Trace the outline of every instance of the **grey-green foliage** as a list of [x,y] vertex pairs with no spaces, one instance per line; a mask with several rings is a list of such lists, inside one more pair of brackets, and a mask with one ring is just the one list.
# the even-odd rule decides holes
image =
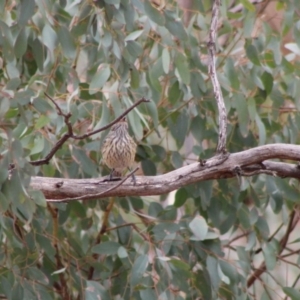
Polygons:
[[[95,245],[107,200],[79,202],[58,205],[58,232],[56,232],[54,215],[41,192],[29,190],[30,176],[79,178],[94,177],[107,174],[108,170],[100,164],[99,146],[105,134],[98,134],[84,140],[68,140],[57,152],[48,165],[34,167],[28,162],[44,158],[56,142],[67,130],[64,120],[44,94],[51,94],[64,113],[72,113],[70,120],[76,135],[103,126],[141,97],[151,98],[151,103],[142,104],[128,115],[130,131],[139,144],[136,158],[146,175],[168,172],[182,166],[187,159],[208,158],[214,154],[218,135],[218,112],[207,70],[207,39],[211,13],[211,0],[194,0],[188,24],[183,23],[183,12],[174,0],[157,7],[149,0],[111,0],[83,1],[26,0],[0,2],[0,156],[0,212],[0,296],[10,299],[61,299],[61,286],[65,285],[71,299],[216,299],[252,299],[253,294],[262,299],[274,299],[277,294],[299,299],[296,282],[287,281],[277,268],[282,232],[271,236],[276,226],[288,224],[290,211],[299,200],[298,184],[290,180],[263,176],[243,179],[241,183],[236,179],[203,182],[182,188],[176,192],[174,205],[163,205],[166,195],[156,198],[124,198],[116,200],[107,225],[113,229],[103,235],[100,244]],[[228,113],[228,151],[234,152],[268,143],[299,143],[299,62],[282,53],[283,39],[290,29],[294,37],[288,47],[297,54],[299,42],[299,22],[296,14],[297,2],[277,2],[277,8],[284,11],[280,32],[273,31],[267,22],[262,25],[256,38],[252,35],[257,17],[254,6],[248,0],[242,0],[243,9],[235,13],[229,13],[228,1],[222,1],[218,36],[226,37],[217,43],[217,69]],[[263,283],[255,290],[245,288],[247,279],[263,258],[266,263],[266,273],[261,278]],[[228,242],[242,231],[246,235],[238,244]],[[142,222],[134,210],[150,216],[150,222]],[[58,263],[55,241],[57,240],[61,264]],[[93,278],[88,277],[90,266],[94,268]],[[10,164],[14,164],[16,169],[9,175]],[[299,239],[291,247],[297,247]],[[100,256],[94,261],[93,254]]]

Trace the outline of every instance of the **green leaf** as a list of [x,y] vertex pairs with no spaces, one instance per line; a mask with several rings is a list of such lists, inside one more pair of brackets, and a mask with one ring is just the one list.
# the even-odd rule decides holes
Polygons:
[[193,236],[189,239],[199,241],[205,240],[205,238],[208,232],[208,226],[204,218],[200,216],[196,216],[189,224],[189,227],[193,234]]
[[193,94],[196,98],[201,98],[206,91],[206,84],[200,72],[196,71],[190,71],[191,75],[190,77],[191,77],[190,87]]
[[93,176],[99,173],[97,171],[97,166],[87,155],[84,151],[75,147],[73,147],[72,152],[77,161],[79,162],[81,167],[82,167],[83,171],[92,176]]
[[10,62],[14,60],[13,41],[12,34],[10,28],[7,24],[0,20],[0,29],[2,33],[0,41],[1,46],[3,47],[2,52],[3,50],[3,58]]
[[259,55],[257,50],[255,46],[254,45],[250,45],[246,48],[246,52],[247,56],[254,65],[261,66]]
[[164,161],[164,158],[165,160],[167,154],[166,153],[166,149],[165,151],[164,147],[157,145],[152,145],[152,150],[154,154],[155,152],[156,157],[156,161],[160,162]]
[[173,104],[173,105],[182,100],[183,96],[183,93],[181,89],[178,81],[175,81],[169,89],[168,92],[168,99],[171,104]]
[[112,5],[119,5],[120,4],[120,0],[104,0],[105,2],[106,3]]
[[269,50],[269,52],[266,52],[265,55],[265,61],[267,65],[271,68],[276,68],[277,65],[274,57],[274,53]]
[[143,171],[146,176],[155,176],[157,173],[156,166],[151,160],[145,159],[147,160],[142,160],[141,164],[142,166]]
[[185,84],[189,84],[190,82],[190,71],[186,58],[183,54],[179,52],[176,57],[175,60],[175,65],[179,75],[179,77],[178,79]]
[[162,52],[162,61],[163,69],[166,75],[167,74],[169,73],[170,65],[170,54],[167,48],[164,48]]
[[57,35],[63,51],[63,55],[70,59],[74,59],[76,54],[76,46],[75,41],[69,30],[64,26],[62,24],[57,30]]
[[175,169],[177,169],[181,167],[182,167],[183,163],[183,160],[179,152],[177,151],[173,151],[171,156],[171,160],[172,164],[173,165]]
[[[175,269],[181,270],[183,272],[190,271],[190,265],[180,260],[176,259],[170,259],[169,262],[171,264],[175,267],[177,268]],[[187,272],[186,274],[188,274]]]
[[148,266],[148,255],[140,255],[134,262],[134,263],[131,270],[131,274],[130,283],[133,289],[133,287],[134,287],[141,281]]
[[23,26],[26,25],[28,20],[33,16],[35,8],[35,1],[33,0],[27,0],[25,1],[21,1],[20,10],[18,21],[19,26]]
[[230,283],[233,284],[238,281],[239,275],[237,271],[236,268],[233,267],[231,263],[225,260],[219,260],[219,265],[222,270],[223,273],[230,279]]
[[99,90],[103,89],[102,88],[109,78],[111,74],[110,67],[108,66],[103,66],[93,77],[90,84],[89,88],[89,92],[91,95],[96,94]]
[[41,115],[37,120],[35,124],[35,128],[38,129],[40,129],[44,127],[50,123],[50,118],[48,117],[49,116]]
[[2,119],[9,109],[10,107],[10,103],[8,99],[6,98],[2,98],[0,104],[0,120]]
[[266,131],[265,127],[258,114],[256,114],[255,118],[256,124],[258,128],[259,136],[259,145],[264,145],[266,140]]
[[225,69],[227,77],[231,84],[231,88],[232,88],[235,90],[239,90],[240,86],[240,84],[239,80],[238,75],[235,69],[233,59],[229,58],[226,61]]
[[45,140],[43,136],[39,135],[38,135],[34,138],[34,142],[33,146],[30,151],[30,155],[34,155],[35,154],[40,153],[44,150],[45,144]]
[[267,221],[265,219],[260,216],[259,216],[257,221],[255,225],[255,227],[260,235],[264,240],[267,240],[269,236],[270,232]]
[[39,269],[35,267],[31,267],[26,270],[27,276],[33,280],[35,280],[41,282],[42,284],[46,284],[50,281],[49,280],[45,274]]
[[[19,86],[21,83],[21,82],[20,78],[13,78],[7,82],[6,89],[8,90],[12,90],[16,91]],[[5,99],[2,99],[3,102],[6,98],[3,98]]]
[[218,272],[218,266],[217,261],[214,257],[210,256],[208,256],[206,260],[207,269],[209,273],[213,289],[218,289],[221,282]]
[[182,23],[182,20],[174,15],[170,11],[166,10],[163,12],[165,13],[166,21],[165,25],[168,30],[169,30],[171,34],[178,38],[180,42],[183,42],[188,40],[188,36],[186,32]]
[[135,67],[133,66],[130,71],[131,77],[131,79],[130,84],[132,89],[138,89],[140,86],[140,82],[139,73]]
[[273,243],[269,242],[262,248],[264,257],[264,262],[265,260],[266,266],[268,271],[272,271],[275,267],[277,262],[276,256],[277,258],[277,252],[276,248]]
[[202,269],[204,270],[197,270],[195,278],[198,287],[204,300],[212,300],[214,299],[212,295],[212,285],[210,277],[208,272],[206,268]]
[[274,80],[272,75],[270,73],[266,72],[264,72],[261,77],[261,79],[265,88],[265,90],[268,95],[272,92]]
[[174,205],[175,207],[179,207],[183,206],[187,199],[188,199],[189,195],[189,194],[185,188],[181,188],[176,192],[175,196],[175,200]]
[[247,103],[243,95],[239,93],[235,94],[234,93],[233,101],[234,99],[234,105],[237,111],[238,118],[239,124],[239,128],[242,135],[242,136],[246,137],[248,135],[249,127],[249,119]]
[[276,214],[280,212],[282,210],[283,200],[283,191],[279,190],[273,178],[271,177],[267,177],[266,182],[266,189],[269,196],[270,194],[270,200],[271,207]]
[[256,8],[255,7],[249,0],[239,0],[244,7],[250,11],[255,12]]
[[133,32],[132,32],[128,35],[127,36],[125,39],[125,41],[133,41],[135,40],[142,35],[143,31],[144,30],[138,30]]
[[163,211],[163,207],[159,203],[151,202],[149,206],[148,213],[150,216],[154,217],[158,217],[159,214]]
[[43,67],[45,57],[44,54],[44,47],[39,40],[40,39],[35,39],[30,45],[32,48],[33,55],[37,64],[39,71],[43,71],[44,67],[44,65]]
[[252,231],[248,236],[248,241],[246,245],[245,250],[248,251],[252,250],[256,245],[256,236],[255,232]]
[[159,77],[164,74],[163,73],[161,58],[159,58],[159,59],[155,65],[151,68],[150,68],[149,72],[149,76],[151,81],[152,86],[156,91],[161,92],[161,84],[159,80]]
[[27,36],[25,28],[23,28],[19,33],[16,40],[14,47],[14,51],[17,58],[19,58],[23,56],[26,51],[27,47]]
[[139,291],[141,299],[144,300],[152,300],[157,298],[157,295],[154,289],[144,289]]
[[119,258],[124,258],[128,257],[128,252],[127,254],[126,248],[125,248],[121,246],[120,248],[119,246],[118,252],[118,254],[117,252]]
[[41,123],[39,128],[41,128],[48,124],[49,120],[50,121],[49,117],[45,116],[45,115],[47,112],[52,110],[52,107],[45,99],[38,97],[34,99],[33,104],[34,108],[44,115],[42,115],[38,118],[36,123],[35,126],[37,126],[37,123],[41,122]]
[[290,299],[292,300],[299,300],[300,298],[300,291],[294,288],[290,287],[283,287],[283,290],[286,295],[292,298]]
[[9,202],[6,196],[1,192],[0,193],[0,211],[1,213],[5,213],[9,207]]
[[24,290],[21,284],[18,283],[16,284],[12,287],[12,298],[10,299],[24,299]]
[[299,194],[299,190],[290,185],[290,183],[286,180],[283,179],[279,180],[275,179],[276,181],[276,185],[279,191],[283,194],[284,198],[296,203],[300,203]]
[[187,134],[189,123],[189,119],[184,109],[176,116],[172,116],[168,118],[168,122],[171,133],[174,138],[179,149],[180,149],[184,142]]
[[244,274],[248,275],[250,271],[250,261],[249,254],[246,252],[244,247],[239,246],[237,247],[236,248],[239,259],[238,262]]
[[141,55],[143,51],[143,50],[142,46],[138,43],[134,41],[128,41],[126,47],[126,48],[132,57],[135,59]]
[[42,32],[42,40],[44,45],[49,48],[50,51],[54,51],[57,46],[58,42],[58,37],[56,33],[52,27],[50,25],[46,24],[45,25]]
[[247,100],[248,108],[249,116],[251,121],[254,121],[257,113],[256,109],[256,105],[255,100],[254,98],[250,98]]
[[149,0],[144,0],[144,9],[147,16],[154,22],[161,26],[163,26],[165,23],[165,19],[162,13],[155,8],[151,3]]
[[108,293],[106,288],[104,287],[99,283],[95,281],[86,281],[86,285],[84,299],[87,300],[96,300],[100,299],[103,300],[107,300],[111,299]]
[[113,241],[109,241],[105,242],[101,242],[100,244],[93,246],[91,250],[92,252],[92,253],[108,255],[113,255],[117,254],[119,249],[122,246],[118,243]]
[[192,119],[191,126],[191,131],[193,136],[199,144],[201,144],[203,140],[204,136],[204,133],[206,129],[206,120],[205,118],[198,115]]

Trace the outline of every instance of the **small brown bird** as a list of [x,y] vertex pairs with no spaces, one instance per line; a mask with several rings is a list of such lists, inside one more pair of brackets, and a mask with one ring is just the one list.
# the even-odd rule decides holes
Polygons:
[[[109,180],[113,180],[113,176],[120,177],[125,169],[130,169],[134,162],[136,150],[136,145],[134,141],[131,137],[128,132],[128,125],[125,117],[117,123],[112,126],[110,131],[105,139],[101,148],[103,161],[111,170]],[[132,178],[134,183],[136,182],[134,174],[132,174]]]

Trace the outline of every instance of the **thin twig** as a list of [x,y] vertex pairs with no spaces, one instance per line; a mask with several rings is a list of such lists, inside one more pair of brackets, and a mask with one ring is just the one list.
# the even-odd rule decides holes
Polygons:
[[240,234],[231,239],[228,243],[223,246],[224,247],[229,247],[230,245],[231,244],[235,241],[250,234],[251,232],[252,231],[247,231],[245,232]]
[[54,99],[45,92],[44,91],[44,95],[53,103],[57,110],[59,116],[60,115],[65,116],[67,115],[63,113],[60,107],[54,100]]
[[[111,197],[108,205],[105,210],[102,223],[101,228],[98,234],[96,239],[95,244],[96,245],[101,243],[101,238],[104,234],[106,232],[108,221],[109,216],[114,204],[114,199],[115,198]],[[88,280],[91,280],[93,277],[94,271],[94,267],[92,266],[90,266],[88,274]],[[94,252],[93,257],[96,261],[97,260],[99,256],[96,252],[95,254]]]
[[[268,239],[268,242],[270,242],[281,229],[284,225],[284,223],[281,223],[280,225],[273,233]],[[260,248],[257,249],[253,252],[256,254],[260,253],[262,250],[261,246]]]
[[300,249],[296,249],[298,250],[294,250],[288,253],[281,256],[282,257],[287,257],[291,256],[295,254],[299,254],[300,253]]
[[300,269],[300,267],[298,263],[295,263],[287,260],[281,256],[278,256],[278,259],[288,264],[292,265],[297,268]]
[[80,136],[74,136],[71,138],[78,139],[84,139],[90,136],[105,130],[109,128],[113,125],[120,121],[123,118],[132,110],[137,106],[142,103],[145,102],[145,103],[150,102],[150,100],[143,97],[131,106],[126,110],[118,117],[113,121],[97,130],[91,132]]
[[208,67],[209,69],[209,73],[212,83],[215,97],[217,102],[219,114],[219,136],[217,148],[217,153],[221,155],[226,153],[226,142],[227,120],[227,115],[223,97],[220,85],[217,77],[216,68],[216,35],[218,23],[219,8],[221,4],[221,0],[216,0],[213,2],[212,13],[212,17],[210,26],[208,47],[209,57],[209,63]]
[[[58,209],[48,204],[48,209],[52,217],[53,225],[53,245],[55,249],[56,267],[57,270],[64,268],[60,254],[59,248],[58,245]],[[54,285],[59,292],[61,293],[62,299],[70,299],[70,297],[67,282],[66,280],[63,272],[60,272],[59,275],[60,280],[60,284],[57,283]]]
[[138,167],[137,167],[127,175],[120,181],[115,185],[108,189],[102,192],[95,194],[88,194],[83,196],[70,198],[56,199],[52,199],[51,202],[58,203],[72,201],[77,200],[81,200],[94,199],[107,193],[117,188],[121,185],[131,176],[140,168]]
[[39,160],[28,162],[32,165],[37,166],[41,165],[48,164],[50,160],[62,145],[70,138],[78,140],[84,139],[95,134],[105,130],[109,128],[113,125],[118,122],[132,110],[141,103],[150,101],[149,99],[145,99],[144,97],[139,100],[127,109],[118,117],[113,121],[106,125],[96,130],[86,134],[80,135],[79,136],[74,134],[73,130],[72,125],[70,122],[70,119],[72,115],[73,114],[69,113],[65,114],[61,109],[57,103],[46,93],[45,92],[46,97],[54,104],[57,110],[58,115],[60,115],[64,117],[64,121],[67,127],[67,131],[56,143],[52,148],[45,158]]
[[138,228],[136,224],[132,224],[132,226],[138,233],[139,234],[143,237],[144,240],[149,242],[151,241],[151,237],[150,239],[146,234],[142,233],[140,229]]
[[[295,227],[297,223],[296,221],[295,223],[295,217],[296,213],[295,208],[291,213],[289,223],[287,227],[285,235],[282,238],[279,243],[280,247],[278,255],[282,253],[282,252],[285,248],[286,244],[287,244],[290,233],[292,232]],[[266,265],[264,261],[254,272],[249,278],[247,281],[247,287],[250,288],[248,287],[252,286],[256,279],[258,279],[266,270]],[[299,219],[299,217],[296,218]]]

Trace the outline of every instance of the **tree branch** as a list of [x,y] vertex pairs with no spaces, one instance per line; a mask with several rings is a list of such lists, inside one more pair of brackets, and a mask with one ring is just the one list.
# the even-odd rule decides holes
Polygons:
[[[104,191],[96,194],[87,194],[83,196],[77,197],[60,199],[60,202],[67,202],[75,200],[87,200],[93,198],[93,199],[97,198],[101,198],[102,195],[107,195],[107,193],[112,191],[117,188],[121,185],[139,169],[139,167],[137,167],[123,178],[115,185]],[[109,182],[109,180],[104,180],[101,182]],[[55,202],[57,202],[56,200]]]
[[[291,232],[292,232],[296,225],[299,219],[299,217],[300,216],[296,215],[296,211],[295,208],[291,213],[289,223],[287,227],[285,235],[282,238],[279,243],[280,247],[278,254],[278,256],[280,255],[285,248],[289,237]],[[258,279],[266,270],[266,266],[265,262],[262,262],[261,264],[254,272],[249,278],[247,281],[247,287],[250,288],[248,287],[252,286],[256,279]]]
[[65,114],[62,111],[58,104],[46,93],[45,94],[55,106],[57,110],[58,115],[62,115],[64,117],[64,121],[67,127],[67,131],[56,143],[50,151],[45,158],[39,160],[28,162],[32,165],[37,166],[45,164],[48,164],[50,160],[63,144],[70,138],[78,140],[84,139],[95,134],[105,130],[109,128],[113,125],[119,121],[138,105],[144,102],[149,102],[150,100],[143,97],[127,109],[118,117],[113,121],[106,125],[96,130],[83,135],[76,136],[73,132],[73,130],[72,125],[69,120],[72,115],[71,113]]
[[[103,219],[101,228],[98,234],[96,239],[95,244],[96,245],[101,243],[101,239],[104,234],[106,231],[108,223],[109,216],[114,204],[114,199],[112,196],[109,201],[109,203],[106,208],[103,217]],[[93,279],[94,270],[94,266],[90,266],[88,274],[88,278],[89,280]],[[94,259],[97,260],[99,256],[99,254],[94,253],[93,256]]]
[[208,65],[209,73],[212,83],[215,97],[217,102],[219,114],[219,136],[217,148],[217,153],[221,155],[226,154],[226,143],[227,121],[227,115],[223,97],[220,85],[217,77],[216,68],[216,35],[218,24],[219,7],[221,4],[220,0],[216,0],[213,2],[212,13],[212,17],[210,26],[208,46],[209,56],[209,63]]
[[198,182],[208,180],[226,178],[231,178],[236,176],[236,168],[238,167],[242,172],[241,176],[252,176],[258,174],[265,174],[282,177],[300,178],[300,167],[296,164],[270,161],[267,159],[286,159],[296,161],[300,161],[300,145],[278,144],[269,144],[229,155],[228,159],[216,166],[216,162],[220,159],[216,156],[207,160],[205,164],[194,163],[162,175],[152,176],[136,176],[136,186],[128,179],[120,186],[111,190],[109,189],[114,186],[114,182],[103,182],[103,178],[91,179],[69,179],[38,177],[31,177],[31,187],[37,190],[41,190],[44,194],[48,202],[61,202],[65,198],[76,198],[89,195],[89,199],[102,198],[113,196],[135,196],[158,195],[165,194],[184,186]]
[[127,109],[118,117],[113,121],[97,130],[91,132],[80,136],[74,136],[71,138],[78,139],[84,139],[95,134],[105,130],[109,128],[113,125],[120,121],[122,119],[132,110],[137,106],[142,103],[144,102],[145,103],[150,102],[150,100],[143,97],[143,98],[140,99]]

